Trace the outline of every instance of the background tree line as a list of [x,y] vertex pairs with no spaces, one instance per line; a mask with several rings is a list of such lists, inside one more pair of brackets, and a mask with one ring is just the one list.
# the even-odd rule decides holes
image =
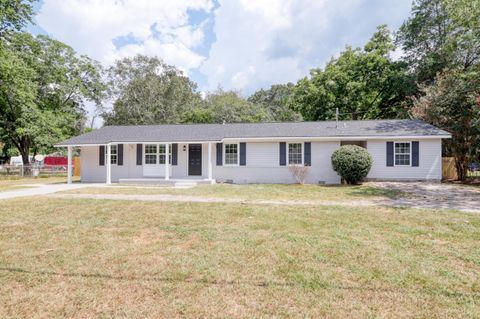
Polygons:
[[[16,149],[28,163],[28,154],[51,151],[55,142],[87,130],[85,106],[87,102],[94,103],[105,125],[129,124],[253,122],[276,121],[329,120],[335,119],[335,110],[339,107],[341,120],[408,118],[421,118],[452,133],[453,139],[445,143],[445,154],[455,156],[460,178],[465,178],[468,163],[479,159],[480,139],[480,0],[414,0],[411,15],[394,34],[384,25],[379,26],[368,42],[361,48],[348,47],[323,67],[311,69],[309,75],[295,83],[277,84],[244,97],[238,92],[220,88],[202,95],[196,84],[174,66],[166,64],[160,57],[136,56],[119,60],[107,69],[89,57],[79,55],[70,47],[46,36],[34,36],[22,31],[24,26],[31,22],[33,0],[0,1],[0,138],[3,156]],[[399,59],[392,58],[398,49],[403,53]]]

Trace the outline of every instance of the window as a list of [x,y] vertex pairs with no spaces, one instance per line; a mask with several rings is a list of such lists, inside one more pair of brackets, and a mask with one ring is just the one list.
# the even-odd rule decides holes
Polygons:
[[[148,144],[146,145],[145,146],[145,164],[165,164],[166,154],[166,145],[164,144]],[[172,148],[170,144],[169,151],[169,163],[171,163]]]
[[[117,145],[111,145],[110,152],[110,162],[112,165],[116,165],[118,161],[118,154]],[[107,162],[107,150],[105,150],[105,162]]]
[[238,165],[238,154],[239,156],[238,149],[238,144],[225,144],[225,165]]
[[289,143],[288,146],[288,163],[289,165],[302,164],[303,162],[302,143]]
[[[164,144],[160,144],[159,147],[159,164],[165,164],[166,145]],[[169,149],[169,163],[172,163],[171,157],[172,151],[172,147],[170,144]]]
[[149,145],[145,145],[145,164],[157,164],[157,145],[155,144],[147,144]]
[[410,142],[401,142],[399,143],[395,143],[395,165],[410,165],[411,157],[411,146]]

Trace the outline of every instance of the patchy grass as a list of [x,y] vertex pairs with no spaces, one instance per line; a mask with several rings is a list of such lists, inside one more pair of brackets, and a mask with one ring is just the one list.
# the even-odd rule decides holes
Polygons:
[[0,184],[0,192],[7,191],[15,190],[19,189],[30,188],[29,186],[13,185],[3,185],[1,182]]
[[142,187],[128,186],[91,187],[62,192],[65,194],[136,194],[149,195],[158,194],[181,195],[224,198],[238,198],[246,200],[295,200],[302,201],[329,200],[333,201],[350,200],[358,200],[365,197],[372,199],[396,198],[407,195],[401,191],[367,186],[331,186],[309,185],[254,184],[246,185],[222,184],[217,184],[215,185],[199,185],[192,188],[182,189],[163,186],[158,187],[150,186],[140,186]]
[[33,201],[17,200],[2,201],[0,212],[0,317],[165,317],[426,317],[476,317],[480,310],[480,215],[446,211],[383,208],[301,207],[256,206],[252,205],[173,203],[95,200],[63,200],[40,197]]
[[[27,177],[13,176],[0,176],[0,187],[5,186],[17,186],[27,184],[51,184],[66,183],[66,177],[52,176]],[[76,182],[80,181],[80,177],[73,177],[73,181]]]

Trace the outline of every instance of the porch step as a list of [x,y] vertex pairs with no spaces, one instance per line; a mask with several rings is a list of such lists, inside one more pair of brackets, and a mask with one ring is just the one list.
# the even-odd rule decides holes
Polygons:
[[197,182],[176,182],[174,185],[175,188],[191,188],[196,186],[197,184]]
[[182,188],[186,188],[193,187],[199,184],[214,184],[215,181],[203,179],[174,179],[166,180],[162,178],[127,178],[123,179],[119,179],[119,184],[138,184],[151,185],[172,186]]

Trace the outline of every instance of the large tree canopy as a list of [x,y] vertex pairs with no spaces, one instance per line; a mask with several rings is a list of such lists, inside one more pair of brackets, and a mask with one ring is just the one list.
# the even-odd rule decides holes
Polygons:
[[447,130],[452,133],[452,139],[444,142],[447,153],[455,157],[457,170],[460,179],[465,180],[467,176],[467,165],[473,161],[480,159],[480,67],[466,72],[459,70],[452,70],[440,75],[436,79],[435,84],[422,87],[423,96],[414,101],[413,115],[424,120]]
[[262,108],[266,110],[268,119],[272,121],[298,121],[302,119],[301,115],[293,110],[288,105],[288,101],[292,93],[294,86],[291,82],[286,84],[273,85],[267,90],[262,89],[249,96],[248,101],[262,107]]
[[27,23],[32,22],[32,18],[33,12],[32,4],[35,0],[0,0],[0,40],[4,38],[9,34],[14,31],[20,31]]
[[127,58],[117,61],[108,71],[110,87],[110,96],[113,101],[113,108],[103,111],[103,117],[106,125],[146,124],[177,123],[181,121],[183,113],[192,109],[199,104],[201,99],[199,94],[196,90],[196,84],[175,67],[167,64],[158,58],[139,55],[132,58]]
[[187,123],[225,123],[254,122],[266,121],[269,118],[265,108],[252,103],[242,97],[239,92],[233,91],[226,91],[220,88],[213,93],[207,93],[205,99],[200,106],[184,113],[182,122]]
[[405,63],[393,61],[389,55],[395,48],[389,32],[386,26],[380,26],[377,31],[363,49],[354,49],[349,47],[337,58],[330,61],[324,69],[314,69],[310,71],[310,77],[300,80],[295,87],[290,102],[291,107],[301,113],[306,120],[321,120],[334,119],[336,108],[340,109],[340,118],[345,119],[358,119],[404,117],[406,113],[402,103],[406,96],[414,93],[414,86],[411,79],[407,74],[407,69]]
[[81,132],[85,123],[84,102],[89,100],[99,104],[101,100],[104,87],[101,80],[100,66],[94,61],[84,56],[77,56],[72,48],[60,42],[45,36],[34,37],[27,33],[15,33],[9,40],[1,43],[0,56],[0,139],[14,145],[19,151],[23,158],[23,162],[27,164],[30,151],[51,150],[54,143]]
[[480,6],[478,1],[464,0],[415,0],[412,9],[412,15],[401,27],[397,35],[397,42],[401,44],[406,56],[405,58],[416,77],[418,82],[430,84],[434,81],[437,74],[448,68],[455,67],[468,68],[478,63],[480,56]]

